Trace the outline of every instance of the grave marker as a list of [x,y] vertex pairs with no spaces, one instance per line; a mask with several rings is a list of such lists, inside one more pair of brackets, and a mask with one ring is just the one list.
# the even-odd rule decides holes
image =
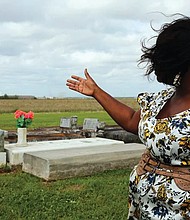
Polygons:
[[60,121],[60,127],[62,128],[75,129],[77,126],[78,117],[77,116],[73,116],[71,117],[62,117]]
[[2,130],[0,130],[0,152],[4,152],[5,151],[4,148],[4,131]]
[[100,123],[98,119],[94,118],[85,118],[83,124],[83,130],[91,130],[96,132]]

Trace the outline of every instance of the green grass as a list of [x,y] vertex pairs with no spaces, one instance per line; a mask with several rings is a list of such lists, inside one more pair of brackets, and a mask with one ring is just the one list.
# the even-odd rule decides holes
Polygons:
[[53,182],[46,182],[40,179],[25,173],[18,171],[12,174],[0,174],[0,219],[4,220],[23,219],[31,220],[32,219],[38,220],[40,219],[44,220],[48,219],[55,220],[61,219],[68,220],[84,220],[88,219],[93,220],[97,219],[104,220],[122,220],[127,219],[128,183],[130,170],[118,170],[114,171],[108,171],[88,177],[67,179],[68,180],[61,180]]
[[[107,122],[105,123],[108,125],[115,125],[115,123],[108,114],[104,111],[82,111],[80,112],[76,111],[72,112],[58,112],[46,113],[48,112],[40,113],[34,113],[34,119],[31,126],[30,125],[29,129],[39,128],[40,127],[44,127],[59,126],[61,117],[65,117],[78,116],[78,125],[82,125],[83,124],[84,118],[97,118],[101,121]],[[15,130],[16,128],[16,120],[13,113],[4,113],[0,114],[0,128],[4,130]]]

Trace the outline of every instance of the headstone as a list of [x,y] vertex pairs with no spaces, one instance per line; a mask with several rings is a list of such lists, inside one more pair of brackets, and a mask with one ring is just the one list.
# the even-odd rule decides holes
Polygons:
[[99,122],[98,127],[99,130],[104,130],[106,125],[106,123],[104,122]]
[[78,118],[77,116],[72,116],[71,119],[71,128],[73,129],[77,128],[77,124]]
[[0,152],[0,166],[3,165],[7,164],[6,163],[6,152]]
[[2,130],[0,130],[0,152],[4,152],[5,151],[4,148],[4,131]]
[[94,118],[85,118],[83,124],[83,130],[91,130],[96,132],[100,123],[98,119]]
[[73,129],[77,127],[77,123],[78,117],[77,116],[74,116],[70,117],[62,117],[60,121],[60,127],[63,128]]

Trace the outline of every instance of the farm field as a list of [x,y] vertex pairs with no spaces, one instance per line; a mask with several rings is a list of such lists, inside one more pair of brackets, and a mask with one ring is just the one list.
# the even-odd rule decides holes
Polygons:
[[[99,111],[103,110],[103,109],[99,103],[95,100],[91,98],[66,98],[64,99],[22,99],[24,100],[18,99],[1,99],[0,102],[0,113],[13,113],[15,110],[20,109],[24,111],[30,111],[30,110],[36,113],[39,112],[61,112],[82,111]],[[137,109],[138,105],[135,98],[118,98],[119,101],[132,107],[133,108]]]
[[[102,121],[109,125],[115,125],[115,123],[100,105],[100,104],[93,99],[89,98],[84,99],[74,98],[69,98],[67,99],[49,99],[19,100],[10,99],[6,100],[0,100],[0,129],[7,130],[12,130],[16,129],[16,121],[13,113],[18,109],[28,112],[29,111],[33,111],[35,115],[33,122],[29,129],[44,127],[59,126],[61,117],[70,117],[75,115],[78,116],[78,125],[82,125],[84,118],[97,118]],[[118,98],[121,102],[128,105],[137,110],[138,109],[138,105],[135,98]]]

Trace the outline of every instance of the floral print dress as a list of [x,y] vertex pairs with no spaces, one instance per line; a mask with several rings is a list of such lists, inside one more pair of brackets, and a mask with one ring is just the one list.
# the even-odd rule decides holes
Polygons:
[[[154,93],[149,94],[147,93],[143,93],[138,96],[137,100],[141,108],[141,119],[139,123],[139,136],[141,140],[146,146],[153,158],[157,159],[163,163],[171,165],[190,166],[190,109],[176,114],[168,118],[158,119],[156,117],[167,101],[167,100],[171,98],[175,91],[174,87],[167,90],[164,90],[156,94]],[[165,220],[190,220],[190,191],[184,191],[177,186],[173,178],[149,172],[148,172],[138,177],[135,167],[131,173],[129,187],[129,209],[128,220],[156,220],[160,219]]]

